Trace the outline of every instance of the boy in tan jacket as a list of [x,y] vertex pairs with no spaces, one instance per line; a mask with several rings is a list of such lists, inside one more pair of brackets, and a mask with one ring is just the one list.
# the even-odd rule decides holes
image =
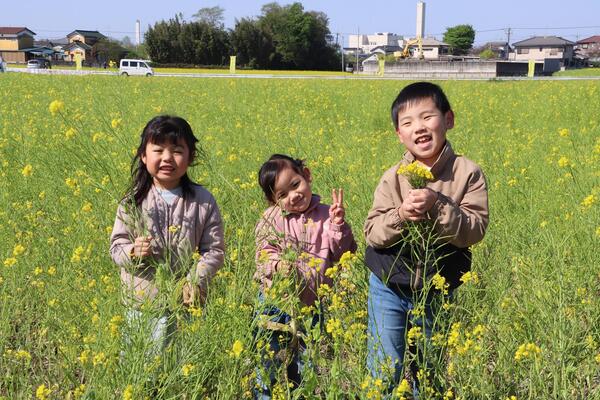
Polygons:
[[[407,150],[399,163],[385,172],[375,191],[373,203],[364,227],[367,245],[365,261],[370,271],[368,311],[369,347],[367,365],[374,378],[385,378],[384,371],[393,371],[393,380],[390,385],[398,384],[402,375],[407,333],[411,327],[419,327],[427,339],[431,337],[437,309],[433,291],[424,290],[431,278],[438,274],[444,278],[446,284],[443,291],[450,293],[460,285],[461,275],[470,270],[471,258],[469,247],[483,239],[488,223],[488,199],[485,178],[478,165],[464,157],[455,154],[446,138],[446,131],[454,126],[454,114],[445,95],[439,86],[428,82],[418,82],[407,86],[400,92],[392,105],[392,118],[398,137]],[[407,233],[410,225],[422,225],[432,227],[435,243],[430,249],[433,256],[423,263]],[[397,173],[399,168],[415,161],[432,173],[433,179],[422,188],[412,188],[407,177]],[[419,298],[426,297],[424,312],[417,315],[411,313]],[[414,392],[418,393],[415,376]]]

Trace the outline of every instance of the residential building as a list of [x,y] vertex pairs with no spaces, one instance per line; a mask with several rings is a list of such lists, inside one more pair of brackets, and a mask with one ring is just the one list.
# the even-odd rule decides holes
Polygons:
[[34,42],[34,47],[41,48],[50,49],[54,52],[51,55],[52,60],[58,61],[59,60],[64,60],[64,48],[68,43],[68,41],[65,37],[60,39],[44,39]]
[[[433,37],[426,37],[421,40],[421,46],[423,54],[423,59],[438,59],[442,56],[448,55],[450,46],[448,44],[438,40]],[[409,39],[402,43],[403,47],[409,45],[410,57],[418,59],[421,58],[420,56],[418,40],[416,39]]]
[[561,37],[553,36],[538,36],[514,43],[513,44],[514,52],[510,54],[509,59],[518,61],[531,60],[542,61],[546,59],[558,59],[563,66],[569,66],[573,62],[574,52],[574,47],[575,43]]
[[[396,48],[400,46],[400,42],[403,38],[403,36],[385,32],[386,33],[377,33],[370,35],[349,35],[348,47],[343,50],[349,53],[356,52],[358,48],[359,54],[370,54],[374,49],[379,47],[383,48],[392,47]],[[384,52],[388,52],[385,49]]]
[[104,35],[97,31],[80,30],[76,30],[67,35],[69,43],[63,47],[64,55],[64,59],[67,61],[74,61],[77,54],[81,56],[82,61],[92,61],[92,46],[99,40],[106,38]]
[[37,34],[25,27],[0,27],[0,55],[7,63],[23,63],[29,60],[32,56],[27,52],[33,47],[34,37]]
[[577,41],[575,48],[578,55],[591,60],[600,60],[600,35],[596,35],[588,38]]

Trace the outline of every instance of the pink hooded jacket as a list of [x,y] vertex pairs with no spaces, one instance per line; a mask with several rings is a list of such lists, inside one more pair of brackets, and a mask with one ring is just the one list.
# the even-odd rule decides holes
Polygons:
[[[329,218],[329,205],[321,204],[319,195],[313,195],[309,206],[304,213],[284,213],[279,206],[269,207],[264,213],[256,228],[256,262],[257,270],[254,276],[266,289],[271,286],[274,274],[282,260],[282,253],[287,246],[299,255],[295,265],[305,285],[300,293],[300,300],[307,305],[313,305],[317,297],[317,289],[323,283],[331,285],[333,280],[325,276],[325,271],[341,258],[342,254],[348,251],[355,252],[357,248],[351,229],[347,221],[340,225],[333,224]],[[321,268],[315,268],[316,264]]]

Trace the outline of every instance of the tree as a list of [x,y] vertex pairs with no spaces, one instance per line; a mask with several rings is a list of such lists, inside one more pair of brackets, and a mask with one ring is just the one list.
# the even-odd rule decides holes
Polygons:
[[236,20],[235,26],[231,33],[231,43],[234,51],[237,56],[237,63],[241,65],[245,65],[251,68],[267,68],[270,66],[269,57],[274,51],[271,39],[264,34],[259,25],[258,21],[254,19],[242,18],[240,21]]
[[154,61],[160,63],[177,63],[201,65],[224,65],[231,50],[229,34],[223,27],[212,25],[205,21],[191,22],[186,22],[181,19],[181,15],[176,15],[173,19],[166,21],[161,21],[148,29],[145,35],[145,46],[149,56]]
[[130,37],[128,36],[124,36],[121,41],[122,46],[126,48],[133,48],[134,46],[132,42]]
[[99,63],[109,62],[111,60],[117,61],[123,58],[127,58],[131,51],[123,47],[119,41],[113,39],[107,38],[102,38],[97,41],[92,47],[92,59]]
[[232,43],[235,51],[239,58],[240,63],[246,62],[250,65],[262,68],[285,69],[335,69],[339,64],[339,58],[337,49],[332,43],[332,36],[329,30],[327,17],[324,13],[312,11],[306,12],[300,2],[282,6],[275,2],[264,4],[261,10],[262,14],[257,20],[243,19],[237,22],[232,34]]
[[196,13],[191,16],[199,22],[203,22],[214,27],[219,27],[223,28],[224,24],[223,23],[224,17],[223,15],[225,10],[219,6],[212,7],[208,7],[202,8]]
[[489,48],[487,48],[485,49],[479,53],[479,57],[482,59],[486,60],[494,58],[496,58],[496,53],[495,55],[494,51]]
[[469,50],[472,46],[475,38],[475,31],[471,25],[464,24],[452,27],[448,27],[444,35],[443,41],[449,44],[451,53],[455,55],[460,55],[467,54]]

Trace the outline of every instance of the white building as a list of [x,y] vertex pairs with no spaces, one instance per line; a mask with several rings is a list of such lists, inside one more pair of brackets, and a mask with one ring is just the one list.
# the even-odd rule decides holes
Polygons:
[[403,40],[403,36],[385,32],[386,33],[377,33],[370,35],[349,35],[349,41],[348,46],[344,49],[348,52],[356,52],[357,48],[359,49],[359,53],[364,54],[368,54],[372,52],[372,50],[378,47],[385,47],[396,48],[400,46],[400,42]]

